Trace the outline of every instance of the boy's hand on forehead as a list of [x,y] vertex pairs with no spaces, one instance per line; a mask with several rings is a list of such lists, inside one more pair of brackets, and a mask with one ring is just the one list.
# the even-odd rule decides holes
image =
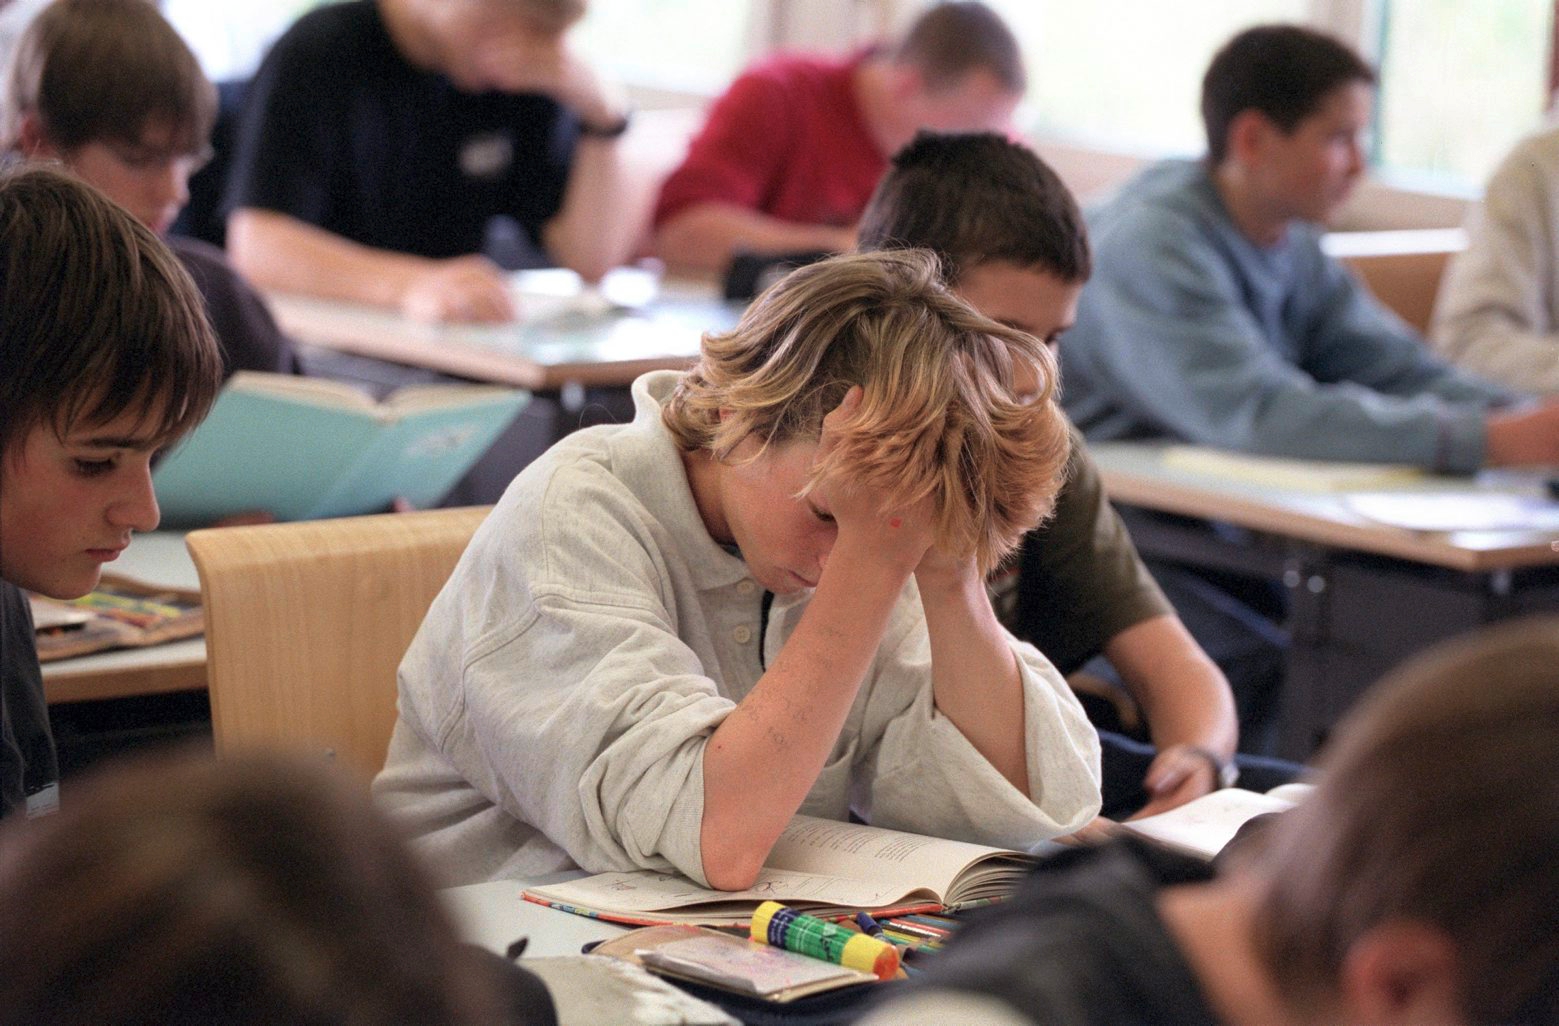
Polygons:
[[[838,527],[838,545],[862,546],[875,560],[912,572],[923,560],[933,544],[933,506],[929,497],[906,509],[889,509],[887,496],[880,491],[837,473],[824,478],[817,488],[822,511],[832,516]],[[853,386],[838,406],[824,418],[818,453],[818,460],[826,458],[838,445],[847,425],[859,412],[863,394],[861,386]]]
[[591,68],[568,47],[562,37],[538,33],[521,36],[494,47],[480,55],[487,78],[506,92],[539,94],[551,97],[592,125],[605,126],[620,117],[625,104],[611,93]]

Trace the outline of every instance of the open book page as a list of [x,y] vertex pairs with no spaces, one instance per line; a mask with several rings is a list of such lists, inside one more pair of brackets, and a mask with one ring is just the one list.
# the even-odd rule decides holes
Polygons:
[[[1186,853],[1208,859],[1215,857],[1247,821],[1261,814],[1284,811],[1294,807],[1296,798],[1301,797],[1306,791],[1286,790],[1287,797],[1274,793],[1265,794],[1238,788],[1225,788],[1210,793],[1164,813],[1121,823],[1123,828]],[[1308,785],[1284,785],[1285,789],[1296,787],[1308,789]]]
[[1288,490],[1320,492],[1352,491],[1409,484],[1422,480],[1425,474],[1417,468],[1403,465],[1300,460],[1251,455],[1194,446],[1167,446],[1160,458],[1164,467],[1240,482]]
[[323,378],[255,371],[238,371],[224,384],[226,390],[271,396],[327,408],[370,410],[377,404],[365,388],[346,382]]
[[44,662],[118,648],[148,646],[195,636],[203,632],[203,613],[198,590],[161,588],[118,576],[104,575],[97,588],[85,596],[69,601],[30,596],[39,662]]
[[[798,814],[782,834],[766,861],[769,867],[862,880],[878,880],[907,890],[927,888],[945,904],[1010,893],[1012,883],[1024,874],[1031,859],[1022,853],[983,845],[806,816]],[[981,869],[988,869],[998,884],[997,894],[983,894]]]
[[406,386],[396,390],[383,400],[377,414],[380,420],[389,421],[418,412],[448,407],[469,406],[484,402],[508,402],[517,394],[515,389],[499,386],[455,383]]
[[644,922],[741,923],[748,920],[757,904],[772,899],[806,912],[835,907],[874,910],[916,905],[941,905],[1010,893],[1031,859],[1023,853],[860,825],[797,815],[785,831],[753,887],[740,892],[706,889],[679,875],[642,871],[601,874],[529,890],[525,897],[573,911]]

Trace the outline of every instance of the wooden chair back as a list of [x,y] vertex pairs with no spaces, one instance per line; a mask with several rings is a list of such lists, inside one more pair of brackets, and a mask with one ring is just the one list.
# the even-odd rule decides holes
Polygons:
[[311,751],[370,776],[382,767],[396,716],[396,671],[401,658],[431,605],[490,506],[192,531],[185,540],[200,576],[206,621],[209,687],[217,752],[258,747]]
[[1363,232],[1333,232],[1324,237],[1323,247],[1328,253],[1347,264],[1379,300],[1422,335],[1428,331],[1440,284],[1449,260],[1466,247],[1466,234],[1460,229],[1415,229]]

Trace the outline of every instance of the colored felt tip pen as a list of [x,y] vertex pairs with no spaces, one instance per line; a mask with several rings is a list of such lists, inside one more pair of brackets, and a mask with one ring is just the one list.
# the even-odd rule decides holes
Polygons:
[[750,936],[754,940],[860,971],[872,973],[883,981],[897,975],[900,965],[899,952],[891,943],[825,920],[799,913],[776,902],[768,901],[761,904],[755,912],[750,925]]

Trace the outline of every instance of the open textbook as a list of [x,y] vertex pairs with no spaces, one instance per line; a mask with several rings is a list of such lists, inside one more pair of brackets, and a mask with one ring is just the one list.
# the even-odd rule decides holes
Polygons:
[[778,901],[804,913],[826,915],[860,909],[872,912],[953,907],[975,901],[1008,896],[1026,874],[1035,857],[1018,851],[800,815],[782,833],[752,889],[731,892],[707,889],[680,875],[646,871],[605,873],[526,890],[526,899],[570,912],[634,924],[744,925],[762,901]]
[[152,482],[166,522],[171,525],[207,525],[228,515],[264,510],[285,521],[383,512],[398,497],[419,508],[435,504],[483,454],[529,399],[527,393],[507,388],[464,384],[408,386],[377,402],[354,386],[332,380],[243,371],[230,378],[207,418],[155,468]]
[[1313,786],[1303,783],[1289,783],[1263,793],[1237,788],[1227,788],[1216,790],[1163,813],[1121,823],[1122,827],[1139,835],[1187,854],[1209,860],[1215,857],[1245,823],[1256,816],[1290,809],[1311,792]]

